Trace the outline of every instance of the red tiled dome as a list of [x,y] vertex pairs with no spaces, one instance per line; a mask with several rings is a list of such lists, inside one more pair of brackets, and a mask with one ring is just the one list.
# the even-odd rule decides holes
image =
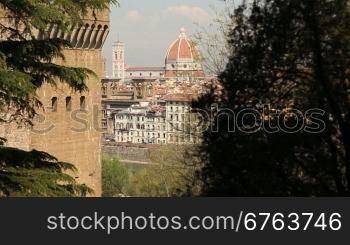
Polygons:
[[197,50],[193,44],[187,37],[185,33],[185,30],[182,28],[180,32],[182,32],[181,33],[178,39],[173,42],[169,48],[166,57],[166,63],[173,61],[188,60],[193,62],[194,61],[198,58],[198,52]]

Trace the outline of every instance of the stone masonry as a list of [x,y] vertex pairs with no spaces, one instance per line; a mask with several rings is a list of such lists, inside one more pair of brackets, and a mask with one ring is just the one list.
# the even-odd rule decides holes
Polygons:
[[101,90],[100,81],[103,74],[103,62],[101,49],[109,31],[109,11],[96,14],[97,18],[91,17],[87,17],[84,21],[84,25],[74,28],[71,33],[62,33],[53,26],[48,27],[50,37],[60,37],[70,41],[75,48],[64,50],[65,60],[57,60],[56,63],[74,67],[84,67],[92,70],[96,73],[97,77],[91,76],[87,81],[87,85],[89,90],[81,94],[73,91],[65,85],[60,83],[56,89],[47,85],[42,87],[38,93],[44,106],[43,110],[38,110],[39,115],[34,122],[34,128],[31,130],[19,125],[4,125],[0,126],[0,135],[8,139],[7,145],[27,150],[34,149],[44,151],[55,156],[61,161],[65,161],[73,164],[78,168],[78,173],[72,173],[78,182],[86,184],[95,191],[96,196],[101,196],[101,132],[99,122],[99,108],[101,108]]

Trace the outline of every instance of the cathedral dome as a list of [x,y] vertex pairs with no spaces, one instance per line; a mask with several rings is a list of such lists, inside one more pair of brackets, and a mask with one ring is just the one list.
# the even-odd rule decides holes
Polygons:
[[166,64],[173,63],[191,62],[195,62],[199,60],[199,53],[197,49],[194,45],[192,41],[188,39],[187,35],[185,33],[185,29],[181,28],[179,37],[172,43],[168,49],[166,56],[165,62]]

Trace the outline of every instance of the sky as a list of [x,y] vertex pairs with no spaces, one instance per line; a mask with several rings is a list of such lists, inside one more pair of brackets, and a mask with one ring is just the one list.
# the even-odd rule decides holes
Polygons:
[[132,66],[163,66],[167,49],[172,42],[178,37],[180,28],[185,27],[186,33],[190,36],[197,32],[201,27],[205,27],[215,16],[216,11],[213,9],[221,9],[225,3],[221,0],[120,0],[120,7],[114,6],[111,9],[111,19],[110,32],[103,49],[103,55],[107,62],[107,68],[108,74],[111,74],[112,58],[112,43],[118,40],[124,42],[126,47],[125,54],[126,64]]

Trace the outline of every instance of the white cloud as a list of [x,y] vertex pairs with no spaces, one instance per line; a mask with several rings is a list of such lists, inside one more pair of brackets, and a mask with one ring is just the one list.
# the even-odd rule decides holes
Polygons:
[[207,11],[202,8],[194,6],[186,5],[172,5],[174,6],[170,6],[162,12],[166,15],[173,14],[183,16],[188,18],[194,21],[198,21],[209,20],[211,17]]
[[139,21],[143,19],[143,17],[141,13],[137,10],[131,10],[127,12],[127,19],[133,21]]

